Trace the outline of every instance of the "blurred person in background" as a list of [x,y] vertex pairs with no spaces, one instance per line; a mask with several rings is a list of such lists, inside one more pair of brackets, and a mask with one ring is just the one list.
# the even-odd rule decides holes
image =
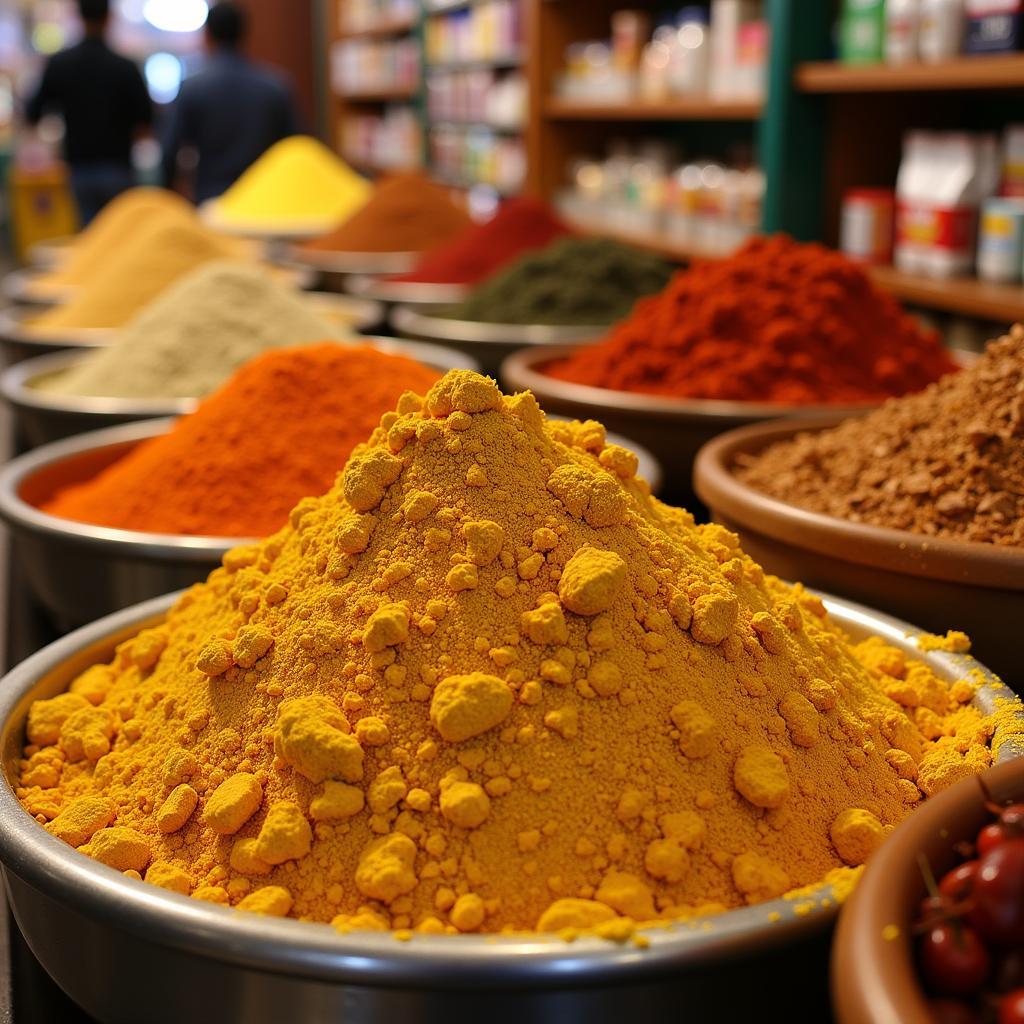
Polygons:
[[164,144],[165,183],[173,186],[179,174],[179,152],[186,146],[196,151],[197,160],[192,191],[197,204],[223,194],[272,144],[299,131],[298,118],[292,89],[284,74],[249,60],[242,52],[247,30],[247,16],[236,3],[224,0],[211,8],[205,28],[209,59],[202,71],[185,81],[170,114],[169,129]]
[[132,156],[133,141],[152,124],[152,106],[142,74],[132,61],[113,52],[106,43],[105,36],[109,18],[109,0],[77,0],[85,35],[79,43],[52,56],[45,66],[38,88],[26,105],[26,119],[34,126],[47,114],[59,114],[64,120],[63,152],[70,171],[71,184],[83,224],[87,224],[106,203],[133,185]]

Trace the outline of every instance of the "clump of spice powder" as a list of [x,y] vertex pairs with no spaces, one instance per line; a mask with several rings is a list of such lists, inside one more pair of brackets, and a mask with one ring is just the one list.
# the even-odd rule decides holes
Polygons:
[[935,384],[919,394],[893,400],[866,417],[848,420],[833,429],[797,434],[792,440],[775,444],[755,457],[745,457],[736,468],[737,476],[752,487],[779,499],[839,518],[938,537],[1024,547],[1024,328],[1017,324],[1007,336],[991,343],[976,364]]
[[800,404],[849,404],[873,402],[920,389],[957,367],[934,333],[924,331],[889,297],[877,289],[861,269],[838,252],[778,235],[752,240],[727,260],[699,262],[678,274],[664,291],[645,300],[598,345],[578,349],[567,358],[548,365],[544,372],[559,379],[602,388],[675,397]]
[[[769,899],[822,879],[846,881],[919,800],[990,764],[995,723],[971,703],[974,683],[941,681],[925,664],[873,637],[853,644],[830,620],[819,598],[767,576],[741,549],[736,535],[651,499],[632,452],[607,443],[600,424],[548,422],[530,393],[505,397],[490,378],[452,370],[423,396],[405,393],[323,497],[300,500],[286,527],[262,543],[233,549],[206,583],[193,587],[159,624],[120,644],[111,662],[87,669],[64,694],[32,704],[17,785],[19,800],[50,832],[103,864],[182,894],[251,911],[331,923],[341,931],[390,928],[431,934],[535,930],[626,939],[640,922],[665,922]],[[926,703],[926,721],[908,709]]]

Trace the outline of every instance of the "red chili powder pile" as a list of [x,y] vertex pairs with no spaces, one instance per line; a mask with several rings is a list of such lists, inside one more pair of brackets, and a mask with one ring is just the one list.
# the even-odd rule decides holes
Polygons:
[[323,343],[312,346],[274,350],[249,362],[169,432],[141,444],[92,479],[63,490],[42,506],[44,511],[60,517],[116,528],[160,533],[238,537],[264,537],[280,528],[300,498],[328,490],[356,444],[368,438],[384,413],[393,409],[404,391],[426,392],[441,374],[406,357],[387,354],[368,347]]
[[368,252],[417,252],[429,250],[454,238],[472,227],[473,222],[465,211],[455,204],[446,189],[417,172],[406,172],[392,175],[382,180],[367,203],[332,232],[307,243],[306,248],[323,251]]
[[546,203],[528,198],[517,198],[505,202],[490,221],[467,230],[449,242],[427,253],[413,271],[395,278],[402,281],[454,284],[475,284],[526,253],[545,247],[557,239],[573,233]]
[[838,252],[778,235],[752,240],[729,259],[697,263],[676,275],[664,291],[639,302],[630,316],[618,324],[605,340],[546,367],[545,372],[560,379],[603,388],[676,397],[804,404],[839,404],[872,402],[918,390],[957,368],[935,333],[925,331],[891,298],[877,289],[862,270]]

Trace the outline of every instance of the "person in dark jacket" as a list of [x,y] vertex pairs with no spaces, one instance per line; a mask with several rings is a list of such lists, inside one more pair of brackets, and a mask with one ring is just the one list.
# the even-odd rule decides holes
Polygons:
[[35,125],[49,112],[62,116],[65,127],[63,151],[70,170],[71,183],[83,223],[87,223],[108,202],[133,184],[131,148],[137,136],[152,124],[152,105],[142,76],[135,63],[111,51],[105,40],[109,14],[109,0],[78,0],[85,35],[79,43],[54,55],[47,63],[38,86],[25,107],[28,123]]
[[179,176],[178,156],[183,147],[192,147],[199,157],[194,176],[194,198],[198,204],[222,194],[274,143],[298,132],[299,128],[292,88],[284,76],[245,57],[241,51],[247,28],[246,15],[237,4],[224,0],[211,8],[206,25],[206,38],[210,57],[204,69],[184,82],[171,114],[168,133],[164,145],[164,167],[166,184],[172,185]]

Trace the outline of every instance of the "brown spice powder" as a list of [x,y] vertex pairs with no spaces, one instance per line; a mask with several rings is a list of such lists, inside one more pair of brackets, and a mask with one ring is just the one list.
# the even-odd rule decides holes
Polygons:
[[942,379],[919,394],[891,400],[867,417],[848,420],[831,430],[797,435],[739,463],[735,473],[741,481],[775,498],[839,518],[945,538],[1024,547],[1024,326],[1015,325],[1007,336],[992,342],[974,367]]

